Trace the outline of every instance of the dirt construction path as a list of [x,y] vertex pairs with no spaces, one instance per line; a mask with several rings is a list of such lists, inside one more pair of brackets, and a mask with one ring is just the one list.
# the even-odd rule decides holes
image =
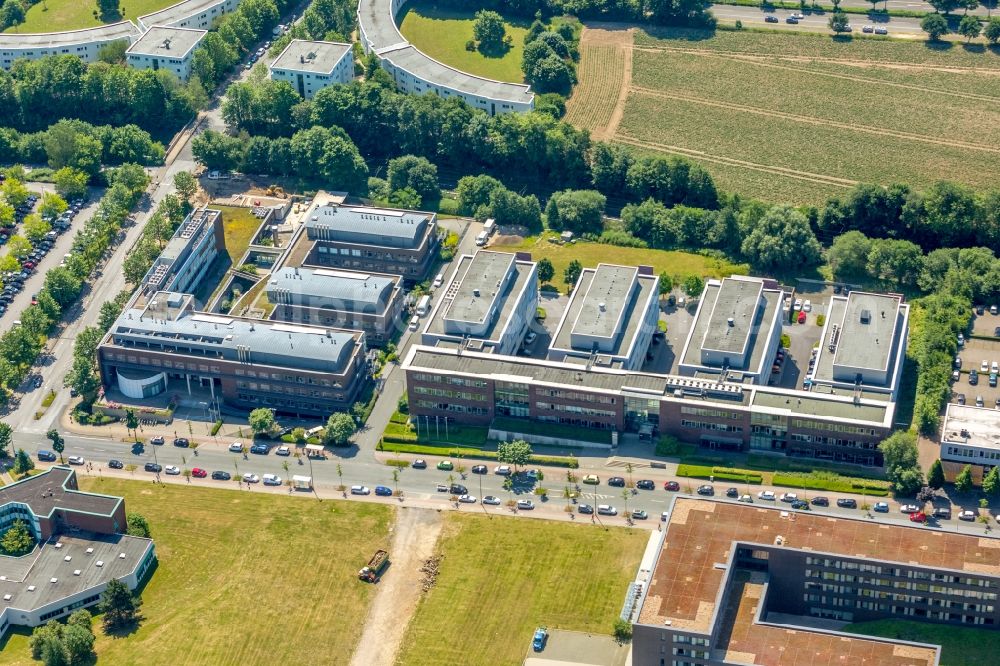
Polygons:
[[351,661],[351,666],[388,666],[394,663],[410,619],[420,598],[422,574],[418,571],[425,560],[433,555],[442,526],[441,514],[437,510],[400,507],[393,530],[393,537],[389,552],[390,564],[380,582],[357,647]]
[[614,135],[623,116],[632,76],[632,49],[635,29],[623,25],[599,23],[586,23],[582,32],[580,45],[581,59],[579,70],[580,80],[567,104],[566,120],[573,124],[590,130],[592,138],[605,141]]

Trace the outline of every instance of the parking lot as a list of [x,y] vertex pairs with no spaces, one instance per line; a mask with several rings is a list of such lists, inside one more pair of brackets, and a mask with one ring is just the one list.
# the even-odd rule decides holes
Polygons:
[[[953,382],[952,402],[960,403],[965,399],[965,404],[974,405],[978,404],[978,398],[982,399],[982,407],[997,407],[1000,399],[1000,386],[990,386],[990,376],[994,362],[1000,371],[1000,339],[987,339],[969,338],[958,353],[961,363],[958,380]],[[976,335],[982,334],[993,336],[994,320],[1000,324],[1000,317],[987,314],[976,318],[973,329]],[[974,370],[977,384],[971,384]]]

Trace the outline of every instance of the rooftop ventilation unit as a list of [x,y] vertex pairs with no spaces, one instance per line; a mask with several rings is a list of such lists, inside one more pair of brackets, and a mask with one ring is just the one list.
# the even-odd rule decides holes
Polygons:
[[860,322],[863,324],[869,324],[871,321],[871,313],[869,309],[863,309],[860,314]]

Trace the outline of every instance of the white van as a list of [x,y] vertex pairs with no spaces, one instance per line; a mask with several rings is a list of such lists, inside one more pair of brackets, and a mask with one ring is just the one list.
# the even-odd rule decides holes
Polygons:
[[416,309],[416,314],[421,317],[426,316],[429,312],[431,303],[431,299],[429,295],[424,295],[419,299]]
[[487,237],[491,236],[496,230],[496,224],[495,219],[491,218],[486,220],[483,227],[483,231],[487,234]]
[[479,233],[476,237],[475,242],[476,246],[481,247],[485,246],[489,238],[489,234],[485,231]]
[[443,273],[439,273],[434,279],[433,284],[433,288],[437,288],[441,287],[443,283],[444,277]]

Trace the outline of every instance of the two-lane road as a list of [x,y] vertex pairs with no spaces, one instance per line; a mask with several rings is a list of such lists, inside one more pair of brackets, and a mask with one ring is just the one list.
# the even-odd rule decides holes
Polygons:
[[[830,13],[808,13],[796,24],[786,23],[786,18],[799,11],[777,9],[769,11],[765,11],[758,7],[749,7],[725,5],[712,5],[711,10],[716,18],[731,23],[739,20],[747,27],[762,28],[771,28],[777,30],[805,30],[832,34],[828,25]],[[848,18],[854,34],[860,34],[863,25],[869,24],[887,27],[890,36],[913,38],[925,38],[926,34],[920,28],[920,19],[912,18],[890,17],[883,21],[874,21],[866,16],[849,14]],[[767,14],[779,17],[779,23],[766,23],[764,18]]]

